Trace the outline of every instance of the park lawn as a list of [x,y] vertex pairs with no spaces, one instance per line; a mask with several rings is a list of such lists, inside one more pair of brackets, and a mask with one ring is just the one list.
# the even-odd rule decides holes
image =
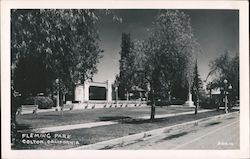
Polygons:
[[63,131],[51,133],[52,136],[54,133],[71,135],[70,141],[78,141],[80,145],[64,144],[52,144],[48,145],[44,144],[23,144],[21,143],[16,145],[13,149],[56,149],[67,149],[80,146],[82,145],[86,145],[95,143],[112,139],[125,136],[143,132],[155,129],[173,125],[182,123],[199,119],[218,115],[224,113],[223,111],[217,112],[219,111],[211,111],[209,112],[199,113],[196,115],[192,114],[169,117],[156,119],[153,121],[146,119],[134,119],[128,118],[119,120],[118,124],[88,128],[71,130],[67,131]]
[[[139,107],[117,108],[112,108],[90,109],[85,109],[87,110],[82,109],[69,111],[68,110],[63,112],[62,116],[60,112],[55,111],[51,112],[46,112],[36,114],[38,115],[30,114],[18,115],[16,116],[17,126],[19,130],[25,129],[40,128],[65,125],[79,124],[100,121],[115,120],[125,118],[137,118],[142,116],[146,116],[150,117],[150,108],[149,106],[147,107]],[[165,114],[178,113],[190,111],[193,111],[193,108],[185,107],[157,107],[156,110],[156,114]]]

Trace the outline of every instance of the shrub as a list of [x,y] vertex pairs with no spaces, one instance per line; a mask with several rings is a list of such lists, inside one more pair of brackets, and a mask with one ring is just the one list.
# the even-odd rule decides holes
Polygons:
[[201,100],[200,103],[199,103],[202,108],[211,109],[218,108],[220,104],[216,103],[215,100],[213,100],[206,98],[208,99]]
[[185,100],[175,99],[177,100],[172,100],[171,103],[171,105],[181,105],[185,104]]
[[156,106],[166,106],[170,105],[170,102],[168,101],[163,100],[161,101],[156,101],[155,105],[156,103]]
[[[167,101],[169,100],[164,100],[156,101],[155,104],[157,106],[162,106],[177,105],[182,105],[186,102],[184,100],[174,99],[176,100]],[[152,103],[153,102],[149,101],[148,100],[147,105],[151,105]]]
[[72,101],[72,103],[80,103],[80,101]]
[[48,98],[50,97],[40,96],[36,96],[34,97],[30,97],[26,99],[25,104],[34,104],[38,105],[38,108],[41,109],[48,109],[52,108],[54,104],[52,99]]

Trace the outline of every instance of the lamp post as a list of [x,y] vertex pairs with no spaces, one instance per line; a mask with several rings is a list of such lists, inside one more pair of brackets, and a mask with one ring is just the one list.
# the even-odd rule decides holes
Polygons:
[[150,95],[150,91],[151,87],[150,89],[150,83],[147,83],[147,93],[146,91],[147,97],[147,102],[150,100],[149,95]]
[[59,101],[60,103],[59,89],[59,81],[58,77],[55,81],[57,86],[57,101],[56,110],[59,111],[60,109],[60,105]]
[[171,102],[171,93],[172,92],[168,91],[168,101]]
[[226,79],[223,81],[225,85],[225,91],[224,89],[225,95],[225,112],[228,113],[228,104],[227,106],[228,102],[228,96],[227,98],[228,93],[228,89],[231,90],[232,89],[232,85],[230,84],[228,87],[228,82]]
[[210,102],[212,98],[212,82],[209,82],[209,92]]
[[232,89],[232,85],[230,84],[228,87],[229,91],[230,90]]
[[118,85],[115,85],[115,97],[117,108],[118,106]]

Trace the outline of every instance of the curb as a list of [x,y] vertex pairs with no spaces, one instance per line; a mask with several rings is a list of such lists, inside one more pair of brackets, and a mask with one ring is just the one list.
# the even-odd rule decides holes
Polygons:
[[214,120],[220,118],[224,119],[223,118],[239,113],[240,112],[231,112],[233,113],[224,114],[210,117],[197,120],[179,124],[161,128],[148,131],[139,133],[137,134],[126,136],[118,138],[100,142],[94,144],[86,145],[74,148],[68,149],[71,150],[93,150],[108,149],[115,146],[116,145],[123,146],[121,145],[126,145],[130,143],[133,143],[133,141],[138,141],[145,140],[158,135],[165,132],[176,131],[176,130],[185,128],[199,124],[200,122],[204,122],[208,120]]

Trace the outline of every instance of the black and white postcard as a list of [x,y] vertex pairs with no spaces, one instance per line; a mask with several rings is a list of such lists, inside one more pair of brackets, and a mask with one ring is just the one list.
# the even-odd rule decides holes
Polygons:
[[176,158],[188,157],[193,158],[244,158],[249,157],[249,52],[248,1],[240,1],[122,1],[9,1],[1,2],[1,76],[2,142],[3,158],[116,158],[120,156],[124,158]]

